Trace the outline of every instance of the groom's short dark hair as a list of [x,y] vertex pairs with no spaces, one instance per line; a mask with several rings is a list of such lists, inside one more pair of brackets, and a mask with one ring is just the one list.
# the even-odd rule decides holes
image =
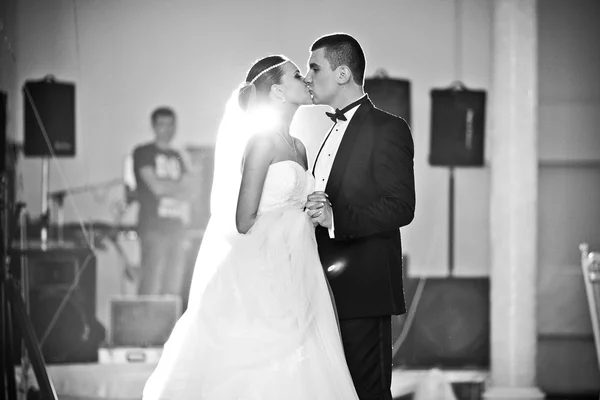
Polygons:
[[315,51],[324,47],[324,55],[333,70],[337,68],[341,65],[346,65],[352,73],[354,82],[361,86],[363,85],[366,65],[366,61],[364,53],[358,41],[348,34],[340,33],[336,33],[321,37],[314,42],[310,51]]

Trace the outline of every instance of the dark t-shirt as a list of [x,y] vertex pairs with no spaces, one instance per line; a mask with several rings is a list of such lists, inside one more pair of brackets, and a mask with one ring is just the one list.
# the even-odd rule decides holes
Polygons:
[[161,180],[179,181],[187,171],[179,153],[173,149],[162,149],[157,147],[155,142],[137,146],[133,152],[133,165],[137,186],[137,196],[140,204],[138,218],[138,233],[143,234],[148,232],[171,233],[182,230],[184,226],[185,214],[189,208],[189,204],[167,196],[157,197],[150,189],[142,177],[140,172],[143,167],[150,166],[154,171],[156,177]]

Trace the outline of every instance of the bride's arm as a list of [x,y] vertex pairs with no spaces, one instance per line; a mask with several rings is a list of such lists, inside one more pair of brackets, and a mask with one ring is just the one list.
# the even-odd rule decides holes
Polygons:
[[268,169],[273,160],[275,151],[271,138],[265,135],[256,134],[250,139],[246,147],[242,169],[242,178],[238,198],[236,213],[236,225],[238,232],[244,234],[248,232],[255,222],[265,180]]

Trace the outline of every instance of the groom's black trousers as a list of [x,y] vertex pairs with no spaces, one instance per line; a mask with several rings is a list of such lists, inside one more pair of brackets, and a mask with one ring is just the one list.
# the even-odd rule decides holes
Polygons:
[[392,351],[391,326],[391,316],[348,319],[339,320],[343,344],[347,363],[357,392],[360,400],[391,400]]

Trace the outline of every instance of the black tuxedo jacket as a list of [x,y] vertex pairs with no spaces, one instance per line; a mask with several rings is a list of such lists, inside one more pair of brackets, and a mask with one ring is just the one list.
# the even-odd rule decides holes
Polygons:
[[320,258],[334,294],[339,317],[343,319],[402,314],[406,312],[402,278],[402,253],[400,227],[408,225],[413,219],[415,208],[415,194],[413,165],[414,147],[410,129],[404,120],[378,109],[369,101],[358,108],[351,120],[344,135],[334,161],[325,191],[328,195],[333,209],[335,239],[330,239],[327,229],[317,226],[316,236]]

